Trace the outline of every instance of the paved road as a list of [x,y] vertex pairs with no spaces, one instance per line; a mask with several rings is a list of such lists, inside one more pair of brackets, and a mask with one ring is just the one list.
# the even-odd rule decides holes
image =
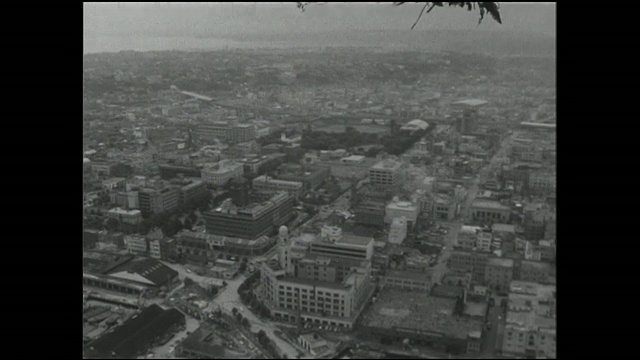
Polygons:
[[220,293],[216,297],[210,305],[211,310],[217,310],[218,305],[226,314],[232,314],[233,308],[237,308],[243,317],[248,319],[251,324],[251,330],[254,332],[261,330],[265,331],[268,337],[276,343],[281,352],[285,353],[290,358],[297,358],[298,352],[292,345],[275,335],[274,331],[279,330],[274,325],[264,322],[258,318],[248,309],[241,302],[237,289],[243,283],[246,278],[243,274],[235,279],[228,281],[227,287]]
[[[497,298],[495,305],[490,310],[488,318],[488,322],[491,326],[490,330],[485,332],[483,339],[482,350],[482,356],[490,357],[495,355],[495,350],[497,338],[497,334],[498,324],[504,321],[504,308],[500,307],[500,302]],[[503,319],[499,319],[500,316]]]

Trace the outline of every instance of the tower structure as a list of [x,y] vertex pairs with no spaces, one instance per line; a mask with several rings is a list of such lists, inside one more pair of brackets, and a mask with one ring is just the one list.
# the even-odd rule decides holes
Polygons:
[[290,245],[288,228],[284,225],[279,228],[278,243],[278,254],[280,266],[287,274],[291,274],[291,270],[292,264],[290,254],[291,247]]

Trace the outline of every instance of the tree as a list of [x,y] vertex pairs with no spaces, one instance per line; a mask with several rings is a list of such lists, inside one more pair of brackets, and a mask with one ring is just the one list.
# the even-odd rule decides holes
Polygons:
[[234,307],[232,310],[233,315],[236,315],[238,313],[238,309]]
[[[466,7],[469,12],[477,8],[480,16],[478,24],[481,23],[486,13],[490,14],[494,20],[500,24],[502,24],[501,16],[499,10],[499,3],[495,2],[425,2],[423,7],[418,17],[410,29],[413,29],[419,21],[428,7],[427,14],[435,7],[443,7],[445,3],[449,6],[457,6],[462,8]],[[312,4],[321,4],[317,2],[297,2],[297,7],[304,11],[307,5]],[[394,2],[394,6],[400,6],[406,4],[406,2]],[[416,2],[420,4],[424,2]]]
[[184,282],[184,286],[187,287],[193,285],[195,282],[190,278],[189,277],[185,277],[184,281],[182,282]]
[[245,327],[249,328],[251,325],[247,318],[243,318],[242,321],[242,325]]
[[247,267],[247,263],[246,262],[242,262],[239,267],[239,271],[242,272],[244,272],[245,271]]

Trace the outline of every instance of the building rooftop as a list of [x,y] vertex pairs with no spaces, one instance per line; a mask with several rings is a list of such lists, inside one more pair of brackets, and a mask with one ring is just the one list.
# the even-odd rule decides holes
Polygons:
[[489,209],[496,210],[510,210],[510,208],[496,201],[477,200],[472,202],[472,207],[475,208]]
[[392,278],[401,278],[409,280],[422,281],[430,281],[429,274],[423,272],[419,272],[399,270],[387,270],[385,276]]
[[327,288],[337,290],[347,290],[349,286],[342,283],[336,283],[332,282],[315,280],[311,279],[298,278],[290,276],[286,276],[280,279],[281,282],[286,282],[300,285],[304,285],[312,287]]
[[353,155],[340,159],[343,161],[360,161],[364,159],[365,157],[366,156],[358,155]]
[[141,214],[141,211],[139,210],[127,210],[117,207],[110,210],[109,211],[109,212],[114,214],[131,215],[136,215]]
[[109,271],[110,276],[122,279],[146,284],[154,286],[160,286],[164,284],[178,276],[178,272],[174,270],[154,259],[150,258],[143,258],[127,262]]
[[507,267],[511,267],[511,269],[514,265],[514,263],[513,259],[510,259],[493,257],[489,258],[487,262],[487,266],[491,265],[494,266]]
[[224,358],[226,350],[218,341],[213,341],[215,337],[213,331],[202,326],[201,326],[195,330],[195,331],[182,341],[181,346],[186,350],[196,352],[202,354],[206,354],[212,358]]
[[235,246],[258,247],[262,246],[270,241],[267,236],[262,236],[256,239],[250,240],[204,233],[193,232],[188,230],[184,230],[178,233],[178,237],[187,237],[193,239],[197,239],[212,245],[219,246],[223,246],[228,245]]
[[377,170],[386,170],[395,171],[400,169],[402,165],[402,163],[398,162],[388,159],[381,161],[376,164],[372,167],[372,169]]
[[503,224],[493,224],[492,227],[492,231],[497,232],[506,232],[515,233],[515,225]]
[[173,326],[185,322],[185,316],[179,311],[175,309],[164,310],[159,306],[154,304],[146,308],[136,316],[132,317],[120,326],[115,328],[113,331],[105,333],[99,338],[84,347],[84,356],[88,358],[134,358],[147,349],[155,338],[164,334]]
[[387,209],[400,210],[414,211],[418,209],[417,205],[413,204],[412,202],[406,201],[400,201],[396,202],[391,202],[388,206],[387,204]]
[[479,107],[488,104],[488,101],[487,101],[480,99],[467,99],[469,100],[464,100],[455,102],[451,105],[459,105],[471,107]]
[[470,334],[482,330],[482,322],[477,320],[458,317],[454,315],[456,300],[431,296],[415,292],[406,292],[395,289],[383,289],[379,294],[376,301],[363,317],[362,325],[366,327],[412,331],[420,331],[438,333],[444,336],[462,339],[466,339]]
[[104,274],[114,268],[132,260],[135,256],[131,255],[122,255],[109,253],[98,251],[88,251],[83,253],[83,269],[87,272],[97,274]]
[[223,160],[216,163],[205,163],[203,166],[203,170],[212,173],[222,173],[237,169],[238,167],[242,168],[244,165],[228,160]]
[[349,234],[343,234],[339,240],[336,242],[339,244],[347,244],[352,245],[367,246],[374,241],[374,239],[370,237],[366,237]]
[[486,314],[488,303],[486,302],[469,302],[469,301],[465,304],[463,312],[466,315],[474,317],[481,317],[483,318]]

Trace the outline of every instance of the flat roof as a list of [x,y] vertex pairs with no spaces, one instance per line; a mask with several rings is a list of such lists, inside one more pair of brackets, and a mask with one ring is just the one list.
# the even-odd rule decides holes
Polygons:
[[194,232],[192,231],[184,230],[177,234],[178,236],[187,237],[200,240],[209,243],[222,246],[229,245],[236,246],[240,245],[249,247],[254,246],[261,246],[269,242],[268,236],[264,235],[256,239],[250,240],[211,234]]
[[511,232],[515,233],[515,225],[505,224],[501,224],[497,223],[492,225],[492,230],[498,232]]
[[286,276],[280,279],[281,282],[290,283],[309,286],[312,287],[316,287],[327,288],[337,290],[344,290],[344,291],[348,290],[349,286],[346,286],[341,283],[337,283],[325,281],[321,281],[310,279],[299,278],[288,276]]
[[381,290],[376,301],[363,316],[362,325],[368,327],[384,329],[431,332],[458,339],[465,339],[471,334],[478,331],[482,331],[482,321],[454,316],[454,311],[456,303],[455,299],[435,297],[421,293],[400,291],[388,288]]
[[387,159],[382,161],[381,161],[376,164],[372,167],[372,169],[377,170],[398,170],[402,165],[402,163],[393,160]]
[[480,99],[466,99],[468,100],[463,100],[455,102],[451,105],[460,105],[473,107],[477,107],[482,106],[488,104],[488,101]]
[[487,262],[487,265],[499,266],[504,267],[513,267],[514,263],[513,259],[502,258],[492,257],[494,258],[489,258]]
[[429,281],[429,274],[422,272],[418,272],[398,270],[387,270],[385,277],[398,278],[402,278],[410,280]]
[[359,236],[351,234],[343,234],[341,238],[337,241],[337,243],[342,244],[349,244],[354,245],[367,246],[372,242],[375,240],[371,237],[367,237]]
[[478,200],[472,202],[472,207],[477,208],[491,209],[498,210],[510,210],[510,208],[496,201]]

